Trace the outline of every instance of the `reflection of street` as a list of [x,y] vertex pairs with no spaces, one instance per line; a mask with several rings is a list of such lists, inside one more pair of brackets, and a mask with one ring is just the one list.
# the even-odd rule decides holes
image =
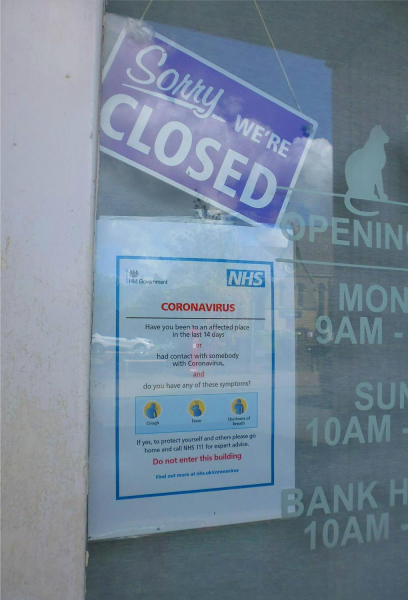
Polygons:
[[[121,377],[128,375],[132,377],[140,363],[144,363],[143,370],[145,374],[157,373],[157,363],[172,362],[171,355],[186,354],[194,355],[204,352],[208,355],[215,354],[232,353],[228,350],[233,346],[235,351],[239,356],[238,360],[224,359],[224,367],[218,367],[220,373],[214,373],[215,376],[223,376],[226,372],[230,376],[243,380],[242,360],[248,350],[248,340],[246,334],[229,331],[223,339],[207,338],[193,338],[191,334],[197,330],[190,328],[185,331],[190,334],[190,338],[164,338],[160,336],[154,340],[135,336],[131,338],[105,336],[95,333],[92,338],[92,365],[105,365],[110,362],[114,362],[118,353],[121,367]],[[271,336],[260,330],[257,336],[250,332],[253,355],[250,365],[246,361],[245,370],[248,378],[256,373],[262,373],[262,362],[269,354],[271,350]],[[195,367],[187,364],[184,368],[175,368],[175,374],[180,378],[192,377],[195,372],[202,371],[202,367]],[[169,357],[166,359],[160,358],[164,355]]]
[[154,348],[155,344],[152,340],[138,337],[131,339],[120,337],[105,336],[95,332],[92,337],[92,353],[98,355],[111,352],[116,353],[117,351],[120,353],[137,354],[141,355]]
[[316,369],[318,371],[321,367],[322,362],[326,356],[330,353],[332,348],[325,345],[321,345],[315,341],[315,343],[309,343],[306,347],[308,353],[310,357],[310,369],[313,373]]
[[147,338],[135,337],[130,339],[121,337],[106,336],[96,333],[92,337],[92,352],[91,356],[93,364],[105,364],[108,362],[113,361],[118,353],[121,363],[125,365],[127,372],[132,364],[136,364],[140,362],[159,362],[156,357],[158,353],[167,351],[172,348],[173,344],[172,340],[167,339],[159,343]]

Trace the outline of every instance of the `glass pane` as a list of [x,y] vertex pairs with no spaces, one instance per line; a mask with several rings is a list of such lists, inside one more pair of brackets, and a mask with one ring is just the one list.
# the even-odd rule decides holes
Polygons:
[[408,7],[401,2],[155,2],[108,1],[104,34],[91,383],[88,597],[93,598],[175,597],[265,598],[404,598],[408,590],[404,551],[408,534],[407,417],[408,400],[406,315],[408,311],[407,94]]

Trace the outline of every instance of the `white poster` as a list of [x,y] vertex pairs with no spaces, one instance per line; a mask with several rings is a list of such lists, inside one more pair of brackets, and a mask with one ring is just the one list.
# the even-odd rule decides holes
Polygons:
[[[277,229],[254,227],[155,221],[130,218],[105,218],[98,221],[91,387],[91,408],[89,538],[96,539],[275,518],[281,515],[280,489],[294,487],[294,342],[293,275],[278,258],[292,258],[292,246]],[[285,285],[285,311],[275,311],[275,296],[278,283]]]

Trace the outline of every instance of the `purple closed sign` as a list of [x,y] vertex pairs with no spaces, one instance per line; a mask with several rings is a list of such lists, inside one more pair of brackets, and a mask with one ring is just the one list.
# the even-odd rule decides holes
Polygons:
[[124,29],[119,37],[105,68],[103,77],[100,142],[102,151],[239,217],[252,223],[274,224],[279,222],[297,178],[317,126],[316,122],[258,89],[160,35],[137,37]]

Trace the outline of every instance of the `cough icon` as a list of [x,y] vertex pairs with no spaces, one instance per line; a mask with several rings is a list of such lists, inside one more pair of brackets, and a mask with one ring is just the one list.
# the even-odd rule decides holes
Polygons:
[[145,406],[144,411],[145,416],[149,419],[155,419],[159,417],[161,413],[161,407],[159,403],[155,402],[150,402]]

